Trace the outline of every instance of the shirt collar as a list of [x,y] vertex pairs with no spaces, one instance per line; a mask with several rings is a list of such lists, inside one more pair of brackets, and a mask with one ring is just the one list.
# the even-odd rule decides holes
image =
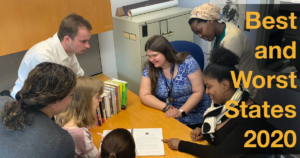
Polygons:
[[62,45],[58,37],[57,33],[53,35],[53,37],[54,43],[58,53],[58,55],[61,61],[62,61],[68,58],[69,57],[68,55],[62,46]]

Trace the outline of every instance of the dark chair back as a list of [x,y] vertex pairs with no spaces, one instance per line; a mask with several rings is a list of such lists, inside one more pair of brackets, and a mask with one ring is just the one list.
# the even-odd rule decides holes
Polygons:
[[186,41],[172,41],[170,43],[174,49],[178,52],[189,52],[195,59],[198,63],[203,73],[204,65],[204,57],[203,52],[200,46],[192,42]]

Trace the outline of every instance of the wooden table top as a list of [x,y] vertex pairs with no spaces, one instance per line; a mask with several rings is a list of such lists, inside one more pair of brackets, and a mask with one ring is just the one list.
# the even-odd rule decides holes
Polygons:
[[[93,141],[96,147],[99,148],[100,144],[101,137],[96,133],[103,133],[103,130],[112,130],[118,128],[123,128],[127,129],[136,128],[162,128],[163,134],[164,139],[174,138],[178,138],[187,141],[191,141],[190,135],[191,129],[185,125],[173,118],[167,118],[162,111],[157,110],[146,106],[142,104],[139,97],[129,90],[128,89],[127,102],[127,109],[122,111],[108,119],[99,127],[95,126],[89,130],[93,136]],[[196,156],[169,149],[168,145],[164,143],[165,156],[155,156],[157,158],[169,157],[172,158],[192,158]],[[106,76],[101,74],[94,77],[104,82],[110,78]],[[199,141],[198,144],[208,145],[208,142],[204,141]],[[146,158],[154,157],[154,156],[142,156]]]

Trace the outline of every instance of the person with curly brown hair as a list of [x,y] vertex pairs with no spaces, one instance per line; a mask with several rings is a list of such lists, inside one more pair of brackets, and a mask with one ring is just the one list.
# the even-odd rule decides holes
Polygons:
[[53,63],[45,62],[40,64],[39,64],[32,70],[30,72],[21,90],[17,93],[16,98],[18,100],[14,100],[9,97],[0,97],[0,122],[0,147],[1,157],[12,158],[18,157],[45,158],[63,157],[66,158],[74,158],[75,152],[75,147],[74,142],[70,134],[50,119],[55,115],[57,115],[66,109],[71,102],[72,96],[76,82],[76,75],[72,70],[64,66]]
[[[197,127],[194,131],[191,132],[191,140],[194,142],[201,140],[206,140],[210,145],[202,145],[174,138],[168,139],[164,139],[163,142],[168,144],[168,146],[172,149],[187,153],[203,158],[254,158],[252,157],[268,158],[280,152],[280,149],[272,148],[268,147],[264,148],[259,146],[255,148],[244,147],[245,143],[250,139],[244,136],[247,130],[252,130],[257,133],[260,131],[265,130],[269,133],[277,129],[274,126],[267,122],[265,118],[244,118],[241,114],[234,118],[227,117],[226,113],[232,114],[234,111],[224,106],[228,100],[235,101],[238,105],[231,103],[228,105],[238,111],[241,108],[238,106],[243,104],[249,106],[246,110],[246,115],[257,105],[250,97],[249,91],[244,88],[242,84],[237,88],[234,87],[231,72],[232,72],[238,75],[239,71],[235,66],[240,62],[238,56],[229,50],[223,47],[218,47],[211,53],[210,62],[204,71],[203,76],[206,87],[206,92],[213,101],[211,105],[204,114],[203,124],[201,128]],[[262,137],[260,142],[266,142],[266,138]],[[270,138],[270,142],[273,142],[274,138]]]

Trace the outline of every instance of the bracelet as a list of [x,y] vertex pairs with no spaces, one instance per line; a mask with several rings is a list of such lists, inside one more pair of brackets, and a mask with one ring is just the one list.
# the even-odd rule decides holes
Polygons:
[[168,111],[170,107],[170,103],[167,103],[165,107],[164,107],[162,111],[164,112]]

